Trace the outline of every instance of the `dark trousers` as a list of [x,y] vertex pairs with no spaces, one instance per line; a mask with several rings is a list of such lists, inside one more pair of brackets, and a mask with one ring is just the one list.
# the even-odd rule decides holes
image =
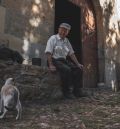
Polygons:
[[80,84],[81,84],[82,72],[83,71],[74,64],[73,63],[62,58],[58,58],[60,59],[53,59],[53,63],[56,67],[56,68],[60,75],[62,83],[62,88],[61,86],[63,94],[64,95],[66,95],[70,93],[71,92],[70,88],[71,89],[72,86],[72,91],[75,96],[76,95],[80,93],[80,89],[82,88]]

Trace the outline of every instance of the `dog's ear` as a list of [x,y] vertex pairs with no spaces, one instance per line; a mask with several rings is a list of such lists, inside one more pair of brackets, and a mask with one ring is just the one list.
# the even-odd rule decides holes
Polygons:
[[7,80],[6,78],[5,85],[13,84],[14,86],[14,79],[12,78],[8,78]]
[[15,78],[13,78],[13,85],[15,85]]
[[13,80],[11,80],[13,85],[15,85],[15,79],[14,78],[10,78]]

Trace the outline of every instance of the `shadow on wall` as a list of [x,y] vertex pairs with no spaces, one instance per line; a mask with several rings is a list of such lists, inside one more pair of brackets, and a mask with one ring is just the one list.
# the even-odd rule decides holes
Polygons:
[[50,33],[51,33],[52,28],[51,26],[52,24],[50,18],[53,17],[51,13],[52,11],[53,6],[53,2],[51,0],[44,2],[46,1],[38,0],[34,0],[30,5],[31,7],[24,5],[23,4],[22,13],[24,15],[26,15],[26,13],[29,17],[27,25],[25,28],[24,38],[23,36],[24,41],[23,50],[25,54],[24,55],[26,59],[30,59],[30,61],[32,57],[42,58],[42,65],[44,65],[46,61],[45,62],[45,57],[44,52],[45,46]]
[[34,44],[34,43],[30,45],[29,50],[29,59],[32,60],[34,58],[38,58],[38,61],[40,57],[41,59],[41,64],[42,66],[47,65],[46,62],[47,62],[46,59],[44,52],[45,49],[45,45],[43,44]]
[[117,4],[115,0],[112,1],[109,1],[109,3],[106,1],[103,7],[104,13],[104,26],[106,33],[106,39],[105,52],[106,68],[106,79],[107,83],[109,83],[108,85],[112,86],[112,89],[116,91],[118,88],[118,83],[119,77],[118,79],[118,74],[120,74],[120,73],[116,72],[116,71],[120,65],[120,58],[119,60],[120,54],[120,36],[119,38],[120,32],[118,31],[120,27],[119,25],[119,21],[116,21],[118,20],[114,18],[116,14],[115,9],[115,3]]
[[105,17],[104,23],[105,29],[108,29],[106,31],[110,32],[109,31],[109,26],[110,20],[114,13],[114,9],[113,11],[115,4],[115,0],[111,0],[113,1],[109,1],[109,4],[107,1],[105,2],[103,7],[104,11],[104,19]]
[[[19,4],[21,6],[17,8],[19,9],[13,9],[15,8],[14,5],[11,5],[11,8],[7,8],[6,19],[7,25],[6,23],[5,32],[11,34],[15,36],[23,39],[23,46],[22,46],[24,58],[28,60],[30,57],[30,56],[34,57],[38,56],[36,53],[36,51],[39,51],[40,55],[39,55],[42,59],[44,53],[42,52],[41,51],[40,47],[42,46],[38,44],[46,45],[47,39],[48,39],[50,35],[49,34],[53,33],[53,24],[54,24],[52,19],[54,19],[53,4],[53,0],[31,0],[29,1],[13,1],[17,3],[13,3],[17,5]],[[30,48],[33,46],[34,46],[32,49]],[[6,3],[7,5],[7,2]]]
[[120,20],[116,23],[118,23],[118,33],[116,33],[116,38],[117,48],[116,52],[117,54],[117,58],[116,61],[117,59],[116,64],[116,76],[117,84],[116,91],[120,91]]

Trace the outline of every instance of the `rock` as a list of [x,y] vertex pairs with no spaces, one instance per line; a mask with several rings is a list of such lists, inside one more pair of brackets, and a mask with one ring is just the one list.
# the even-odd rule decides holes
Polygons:
[[2,60],[6,60],[4,61],[10,60],[14,62],[16,62],[20,64],[22,64],[23,60],[23,58],[19,52],[11,49],[5,46],[0,46],[0,59]]
[[60,84],[60,78],[57,72],[53,73],[50,72],[47,67],[43,67],[31,65],[16,64],[10,65],[5,64],[5,62],[3,63],[0,62],[0,66],[2,66],[4,67],[0,68],[1,75],[0,73],[0,81],[1,87],[3,85],[5,80],[9,77],[13,77],[15,80],[15,84],[18,88],[20,91],[21,95],[20,95],[22,100],[37,100],[35,99],[45,100],[55,98],[61,95]]

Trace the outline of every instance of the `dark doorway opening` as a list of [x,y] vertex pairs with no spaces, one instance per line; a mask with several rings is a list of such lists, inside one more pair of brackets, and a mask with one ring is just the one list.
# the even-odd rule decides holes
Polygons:
[[81,12],[80,7],[79,7],[75,5],[71,2],[68,0],[55,0],[55,28],[54,32],[57,33],[58,29],[60,23],[65,22],[70,24],[72,28],[71,29],[70,33],[69,33],[68,37],[75,52],[75,54],[80,62],[82,63],[82,48],[81,35],[81,31],[80,27],[81,29],[80,16]]
[[[75,54],[80,63],[82,63],[82,48],[81,33],[81,11],[79,6],[77,6],[68,0],[55,0],[55,31],[54,29],[55,35],[58,31],[58,28],[60,24],[60,23],[65,22],[70,24],[72,28],[71,29],[70,33],[69,33],[68,37],[73,48],[75,52]],[[82,82],[83,78],[83,74],[80,78],[81,82],[80,83],[81,86],[83,86]]]

